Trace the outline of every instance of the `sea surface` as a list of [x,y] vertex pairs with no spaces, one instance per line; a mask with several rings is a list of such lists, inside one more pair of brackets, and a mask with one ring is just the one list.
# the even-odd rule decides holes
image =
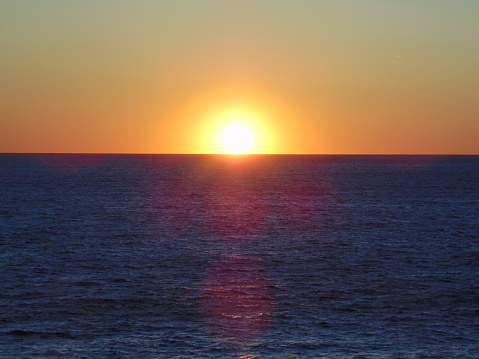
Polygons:
[[249,359],[276,358],[479,358],[479,156],[344,156],[262,155],[248,156],[204,155],[88,155],[0,154],[0,358],[236,358]]

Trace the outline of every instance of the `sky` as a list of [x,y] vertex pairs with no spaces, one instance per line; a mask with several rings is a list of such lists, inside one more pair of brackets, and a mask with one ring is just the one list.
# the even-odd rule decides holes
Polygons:
[[1,0],[0,8],[0,152],[129,153],[221,153],[221,129],[233,120],[247,123],[254,136],[253,153],[362,154],[479,154],[479,1],[474,0],[189,0]]

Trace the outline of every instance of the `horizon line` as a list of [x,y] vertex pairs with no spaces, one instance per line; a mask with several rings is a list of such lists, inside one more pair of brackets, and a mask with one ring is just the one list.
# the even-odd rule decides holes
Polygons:
[[167,153],[139,152],[0,152],[0,154],[28,154],[71,155],[174,155],[223,156],[239,157],[256,156],[296,156],[294,155],[303,156],[478,156],[479,153],[246,153],[242,154],[222,153]]

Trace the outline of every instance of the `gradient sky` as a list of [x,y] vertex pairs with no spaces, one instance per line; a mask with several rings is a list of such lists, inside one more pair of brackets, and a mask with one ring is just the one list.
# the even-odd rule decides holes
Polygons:
[[136,0],[1,0],[0,8],[0,152],[195,153],[218,152],[217,128],[220,124],[219,113],[238,110],[253,114],[257,127],[260,153],[356,153],[479,154],[479,1],[475,0],[202,0]]

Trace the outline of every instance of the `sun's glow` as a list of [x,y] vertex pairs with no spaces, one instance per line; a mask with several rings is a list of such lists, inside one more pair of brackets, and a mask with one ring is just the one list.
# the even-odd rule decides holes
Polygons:
[[272,117],[271,113],[264,108],[254,104],[246,103],[240,105],[222,106],[212,110],[206,110],[204,115],[199,118],[203,119],[202,125],[196,133],[202,153],[213,154],[229,154],[233,155],[252,154],[265,154],[274,153],[273,138],[275,134],[270,126]]
[[224,151],[229,154],[243,154],[248,153],[252,146],[254,138],[252,130],[246,125],[242,123],[233,123],[228,125],[221,131],[220,138],[221,144]]
[[243,107],[233,107],[218,112],[212,117],[211,128],[215,134],[214,145],[216,148],[214,152],[225,154],[246,154],[261,153],[264,146],[265,136],[265,132],[262,126],[262,117],[259,113]]

